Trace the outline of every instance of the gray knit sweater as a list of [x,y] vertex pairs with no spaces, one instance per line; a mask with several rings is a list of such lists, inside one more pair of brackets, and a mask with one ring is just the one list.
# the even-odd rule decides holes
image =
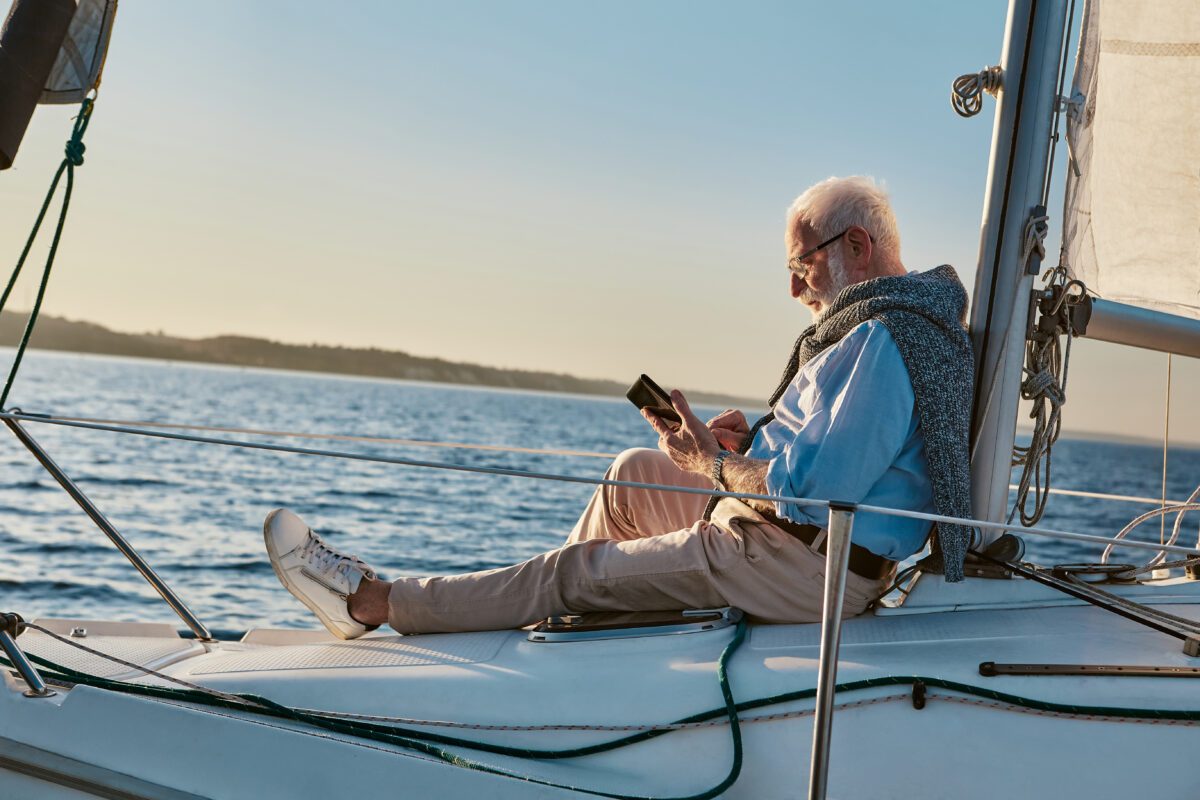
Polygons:
[[[965,327],[967,294],[952,266],[944,265],[924,273],[873,279],[848,286],[797,340],[781,380],[768,402],[774,406],[803,365],[837,342],[858,325],[874,318],[885,325],[895,342],[909,373],[923,437],[936,509],[943,516],[969,517],[971,511],[969,461],[970,414],[974,374],[973,353]],[[939,524],[936,529],[947,581],[956,582],[963,579],[963,564],[970,541],[970,530],[962,526]],[[774,417],[770,414],[756,422],[742,449],[748,448],[758,430]]]

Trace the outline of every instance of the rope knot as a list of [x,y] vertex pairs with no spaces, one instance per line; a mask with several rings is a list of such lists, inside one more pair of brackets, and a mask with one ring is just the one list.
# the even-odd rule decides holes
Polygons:
[[94,101],[89,97],[84,100],[79,113],[75,119],[71,136],[65,146],[65,156],[67,163],[74,167],[81,166],[84,161],[84,155],[86,148],[82,140],[88,126],[94,105]]
[[[1021,256],[1021,263],[1028,268],[1030,257],[1036,253],[1039,260],[1044,259],[1046,254],[1044,241],[1049,233],[1048,218],[1046,214],[1037,214],[1036,212],[1027,219],[1024,231]],[[1044,210],[1040,208],[1036,210]]]
[[82,141],[74,137],[67,141],[65,147],[65,159],[73,166],[81,166],[84,162],[84,155],[86,147]]
[[1061,392],[1058,387],[1056,377],[1050,369],[1044,369],[1029,376],[1021,385],[1021,391],[1024,398],[1032,400],[1044,397],[1054,405],[1061,404]]
[[6,380],[0,394],[0,409],[5,406],[38,318],[68,210],[73,184],[73,168],[83,164],[85,148],[82,139],[87,129],[94,103],[92,97],[86,97],[83,102],[79,113],[75,119],[71,135],[65,146],[65,157],[55,174],[42,206],[7,286],[0,295],[0,312],[4,308],[29,254],[63,173],[67,176],[58,223],[51,242],[37,295],[25,326]]

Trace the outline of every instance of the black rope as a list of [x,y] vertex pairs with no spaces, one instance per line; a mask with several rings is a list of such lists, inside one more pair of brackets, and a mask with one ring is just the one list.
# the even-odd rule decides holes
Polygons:
[[[560,750],[548,750],[492,744],[397,726],[358,721],[346,721],[292,708],[258,695],[214,693],[192,689],[173,689],[105,679],[75,670],[30,653],[26,657],[54,674],[56,680],[124,693],[230,709],[303,723],[336,732],[403,747],[428,755],[455,766],[550,787],[617,800],[711,800],[726,791],[739,778],[743,763],[743,746],[737,704],[732,696],[727,663],[746,637],[747,625],[741,620],[719,658],[717,673],[724,704],[721,708],[687,718],[681,722],[706,721],[724,716],[729,719],[733,753],[731,768],[720,783],[699,793],[677,798],[656,798],[644,795],[626,795],[561,784],[508,771],[449,752],[441,746],[460,747],[499,755],[541,760],[576,758],[617,749],[670,733],[671,729],[653,729],[601,743]],[[0,656],[0,664],[11,667],[12,663]]]
[[82,140],[88,126],[94,103],[91,98],[85,98],[74,123],[72,134],[65,146],[65,156],[56,173],[22,252],[0,300],[0,314],[10,297],[45,217],[61,178],[65,172],[66,182],[61,209],[42,275],[37,295],[18,346],[16,354],[0,397],[0,409],[4,408],[38,318],[65,223],[73,188],[74,169],[84,163],[85,146]]
[[1024,564],[996,559],[982,552],[971,550],[971,554],[987,562],[1004,567],[1023,577],[1048,587],[1166,635],[1186,641],[1194,637],[1192,632],[1183,628],[1189,627],[1194,629],[1195,622],[1185,618],[1177,617],[1106,592],[1084,582],[1073,583]]

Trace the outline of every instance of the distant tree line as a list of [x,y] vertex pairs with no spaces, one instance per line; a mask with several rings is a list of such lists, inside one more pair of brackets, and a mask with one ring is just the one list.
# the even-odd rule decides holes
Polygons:
[[[498,368],[411,355],[404,352],[378,349],[286,344],[252,337],[226,335],[200,339],[190,339],[155,333],[123,334],[93,323],[42,315],[32,338],[30,347],[49,350],[167,360],[222,364],[458,384],[612,396],[623,395],[628,385],[616,381],[580,378],[568,374]],[[0,345],[16,346],[27,321],[26,313],[8,312],[0,316]],[[698,403],[714,405],[759,405],[751,401],[722,395],[688,391],[689,398]]]

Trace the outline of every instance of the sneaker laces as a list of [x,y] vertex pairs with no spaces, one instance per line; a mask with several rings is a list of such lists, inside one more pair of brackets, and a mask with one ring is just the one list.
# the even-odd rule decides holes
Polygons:
[[316,573],[328,576],[337,576],[349,582],[351,568],[356,569],[366,576],[370,576],[374,574],[365,563],[355,556],[348,556],[340,553],[327,546],[316,534],[310,531],[308,539],[302,547],[301,556]]

